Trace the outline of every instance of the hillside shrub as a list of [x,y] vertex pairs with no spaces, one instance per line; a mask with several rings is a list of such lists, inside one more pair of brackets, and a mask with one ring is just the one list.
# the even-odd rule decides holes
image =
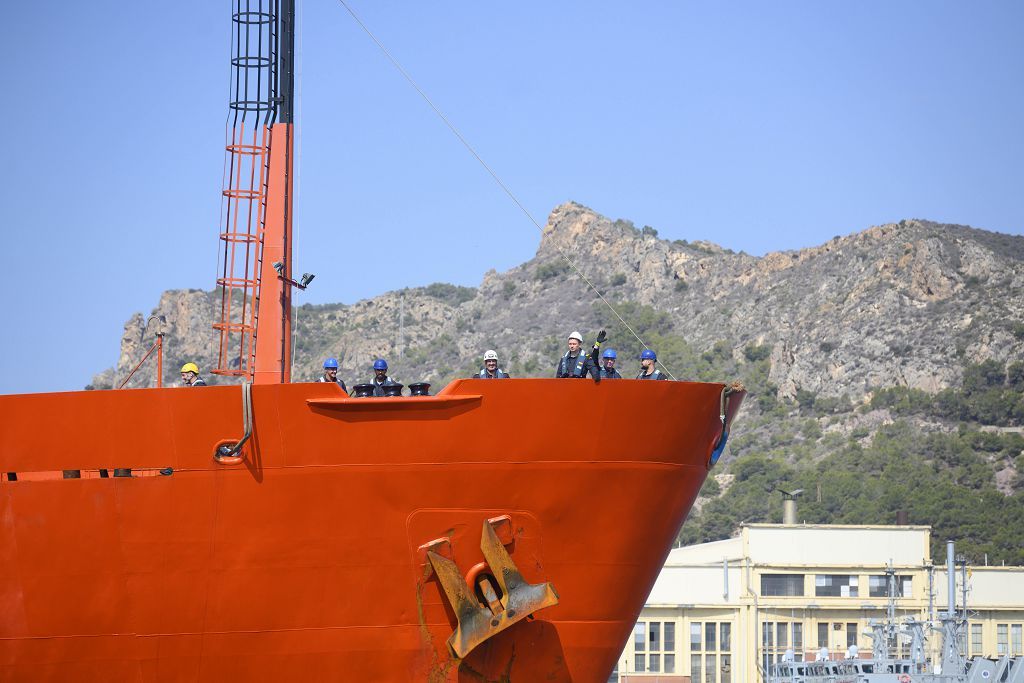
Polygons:
[[756,345],[750,344],[744,348],[744,356],[748,361],[753,362],[767,359],[771,356],[772,348],[770,345]]
[[452,306],[458,306],[474,298],[477,292],[476,288],[459,286],[441,282],[431,284],[423,288],[423,293]]
[[541,264],[536,267],[534,275],[535,279],[539,281],[544,281],[567,274],[569,270],[568,264],[563,261],[557,261],[548,263]]

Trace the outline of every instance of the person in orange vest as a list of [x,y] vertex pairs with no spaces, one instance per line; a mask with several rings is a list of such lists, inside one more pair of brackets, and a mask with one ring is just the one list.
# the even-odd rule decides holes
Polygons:
[[203,386],[207,386],[206,382],[199,376],[199,371],[198,366],[194,363],[190,362],[183,365],[181,369],[181,378],[184,386],[190,387]]

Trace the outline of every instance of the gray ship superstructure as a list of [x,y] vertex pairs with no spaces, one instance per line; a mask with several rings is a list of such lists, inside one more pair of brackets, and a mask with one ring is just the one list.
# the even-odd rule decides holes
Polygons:
[[[849,648],[842,660],[830,660],[827,648],[822,648],[815,661],[796,661],[793,651],[787,651],[782,661],[770,665],[764,675],[766,683],[1024,683],[1024,657],[1005,656],[997,661],[980,657],[968,659],[961,654],[967,619],[965,598],[963,613],[958,614],[956,607],[956,576],[954,547],[952,541],[947,544],[948,584],[948,607],[937,626],[910,617],[898,622],[895,615],[895,573],[891,567],[887,570],[888,582],[888,612],[885,621],[871,621],[872,658],[859,658],[856,646]],[[941,660],[929,663],[926,653],[927,629],[941,631]],[[909,642],[909,656],[900,658],[891,646],[901,638]]]

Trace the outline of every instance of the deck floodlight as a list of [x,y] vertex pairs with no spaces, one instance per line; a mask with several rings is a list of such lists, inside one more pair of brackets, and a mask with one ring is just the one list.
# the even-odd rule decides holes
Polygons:
[[315,277],[315,274],[309,273],[304,273],[301,277],[299,283],[301,288],[306,288]]
[[284,276],[284,265],[282,261],[273,262],[272,266],[279,275]]

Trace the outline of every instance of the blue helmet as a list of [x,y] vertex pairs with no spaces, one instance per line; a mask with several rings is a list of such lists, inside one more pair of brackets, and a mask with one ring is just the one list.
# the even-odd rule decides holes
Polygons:
[[641,354],[640,357],[641,360],[646,359],[655,360],[656,362],[657,357],[654,351],[649,349],[644,349]]
[[383,359],[376,359],[373,364],[373,370],[387,370],[388,368],[387,362]]
[[603,352],[602,357],[606,359],[616,359],[617,357],[616,351],[613,349],[607,349]]
[[339,365],[337,358],[327,358],[323,364],[324,369],[338,369]]

